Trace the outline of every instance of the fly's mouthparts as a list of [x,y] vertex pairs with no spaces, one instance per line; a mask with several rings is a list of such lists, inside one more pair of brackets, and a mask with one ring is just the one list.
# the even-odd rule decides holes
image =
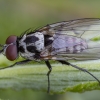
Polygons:
[[0,47],[2,47],[2,50],[1,48],[0,53],[4,52],[4,50],[6,46],[1,44],[0,43]]
[[0,44],[0,47],[4,47],[4,45]]

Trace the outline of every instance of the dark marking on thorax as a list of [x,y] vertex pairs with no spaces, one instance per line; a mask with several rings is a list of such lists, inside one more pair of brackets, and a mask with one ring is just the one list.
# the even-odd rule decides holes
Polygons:
[[52,44],[53,40],[53,37],[49,35],[44,35],[44,45],[47,46],[51,44]]
[[34,36],[29,36],[27,37],[26,38],[24,41],[26,44],[34,43],[40,39]]

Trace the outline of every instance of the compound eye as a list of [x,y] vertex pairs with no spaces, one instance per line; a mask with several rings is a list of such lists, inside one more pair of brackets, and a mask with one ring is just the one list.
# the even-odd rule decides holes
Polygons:
[[[7,59],[11,61],[15,60],[17,58],[18,54],[16,40],[17,42],[17,36],[11,35],[13,36],[9,36],[6,40],[6,44],[8,44],[8,47],[6,49],[6,53],[5,51],[6,57]],[[12,43],[14,44],[11,44]],[[12,45],[9,45],[10,44]]]

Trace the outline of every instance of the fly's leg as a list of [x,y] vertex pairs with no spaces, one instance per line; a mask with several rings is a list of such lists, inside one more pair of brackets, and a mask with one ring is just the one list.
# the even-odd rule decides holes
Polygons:
[[49,94],[50,90],[50,80],[49,76],[52,70],[52,68],[49,62],[50,61],[45,61],[46,64],[49,70],[47,74],[48,80],[48,91],[47,91]]
[[59,60],[60,63],[72,66],[73,67],[80,70],[89,74],[99,82],[100,85],[100,80],[91,73],[85,69],[79,67],[68,62]]
[[0,68],[0,70],[3,69],[9,68],[14,66],[17,65],[24,64],[30,61],[32,61],[27,59],[22,61],[17,62],[12,65],[2,68]]

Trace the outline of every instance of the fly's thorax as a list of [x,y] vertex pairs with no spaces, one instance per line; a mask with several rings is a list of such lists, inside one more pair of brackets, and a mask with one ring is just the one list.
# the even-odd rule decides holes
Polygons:
[[22,36],[19,40],[19,51],[22,57],[33,60],[36,59],[40,58],[39,57],[40,52],[44,49],[44,35],[40,32],[37,32],[29,34],[24,34],[23,37]]

